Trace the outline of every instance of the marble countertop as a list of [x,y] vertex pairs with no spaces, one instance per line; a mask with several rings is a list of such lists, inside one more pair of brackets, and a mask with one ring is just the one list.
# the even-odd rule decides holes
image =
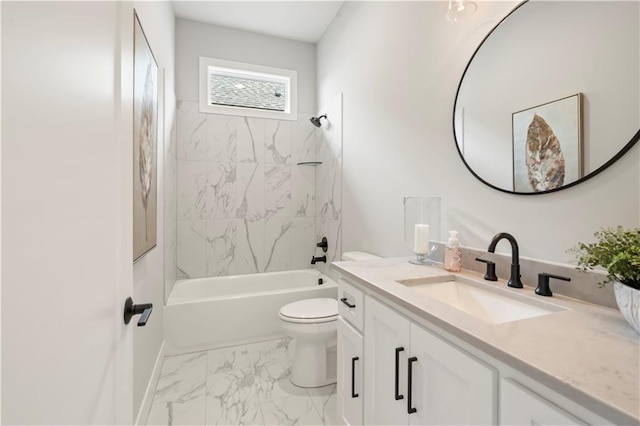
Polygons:
[[413,314],[437,326],[595,413],[617,424],[640,424],[640,337],[616,310],[557,295],[547,298],[535,295],[534,288],[509,289],[503,279],[496,282],[484,281],[479,273],[466,271],[456,274],[495,286],[503,287],[525,296],[562,306],[569,309],[547,315],[499,324],[485,322],[432,298],[417,295],[415,291],[397,282],[401,280],[452,275],[439,266],[422,266],[409,264],[406,258],[334,262],[333,268],[374,294],[401,306]]

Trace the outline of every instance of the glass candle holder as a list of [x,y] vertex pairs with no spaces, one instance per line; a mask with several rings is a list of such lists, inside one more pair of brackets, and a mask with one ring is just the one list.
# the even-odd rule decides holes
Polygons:
[[416,259],[410,260],[410,263],[422,265],[429,265],[433,263],[429,256],[435,252],[437,247],[434,243],[440,240],[441,224],[441,199],[438,197],[406,197],[403,199],[404,211],[404,240],[407,247],[410,251],[416,255]]

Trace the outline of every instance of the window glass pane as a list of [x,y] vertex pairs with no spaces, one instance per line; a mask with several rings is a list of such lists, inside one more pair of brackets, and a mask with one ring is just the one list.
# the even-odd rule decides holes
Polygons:
[[285,111],[286,105],[287,88],[285,81],[272,81],[216,74],[213,70],[209,75],[209,105],[221,105],[279,111]]

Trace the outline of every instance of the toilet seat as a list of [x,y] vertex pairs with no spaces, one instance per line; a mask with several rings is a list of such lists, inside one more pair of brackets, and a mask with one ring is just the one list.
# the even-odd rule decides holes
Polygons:
[[337,300],[329,298],[316,298],[314,299],[309,299],[293,302],[286,305],[281,308],[279,314],[280,318],[284,321],[294,323],[319,323],[336,321],[338,316],[338,304]]

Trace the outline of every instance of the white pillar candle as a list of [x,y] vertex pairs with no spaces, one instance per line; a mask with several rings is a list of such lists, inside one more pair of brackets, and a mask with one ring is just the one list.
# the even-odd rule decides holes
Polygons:
[[414,224],[414,252],[418,254],[427,254],[430,252],[429,241],[429,225],[425,224]]

